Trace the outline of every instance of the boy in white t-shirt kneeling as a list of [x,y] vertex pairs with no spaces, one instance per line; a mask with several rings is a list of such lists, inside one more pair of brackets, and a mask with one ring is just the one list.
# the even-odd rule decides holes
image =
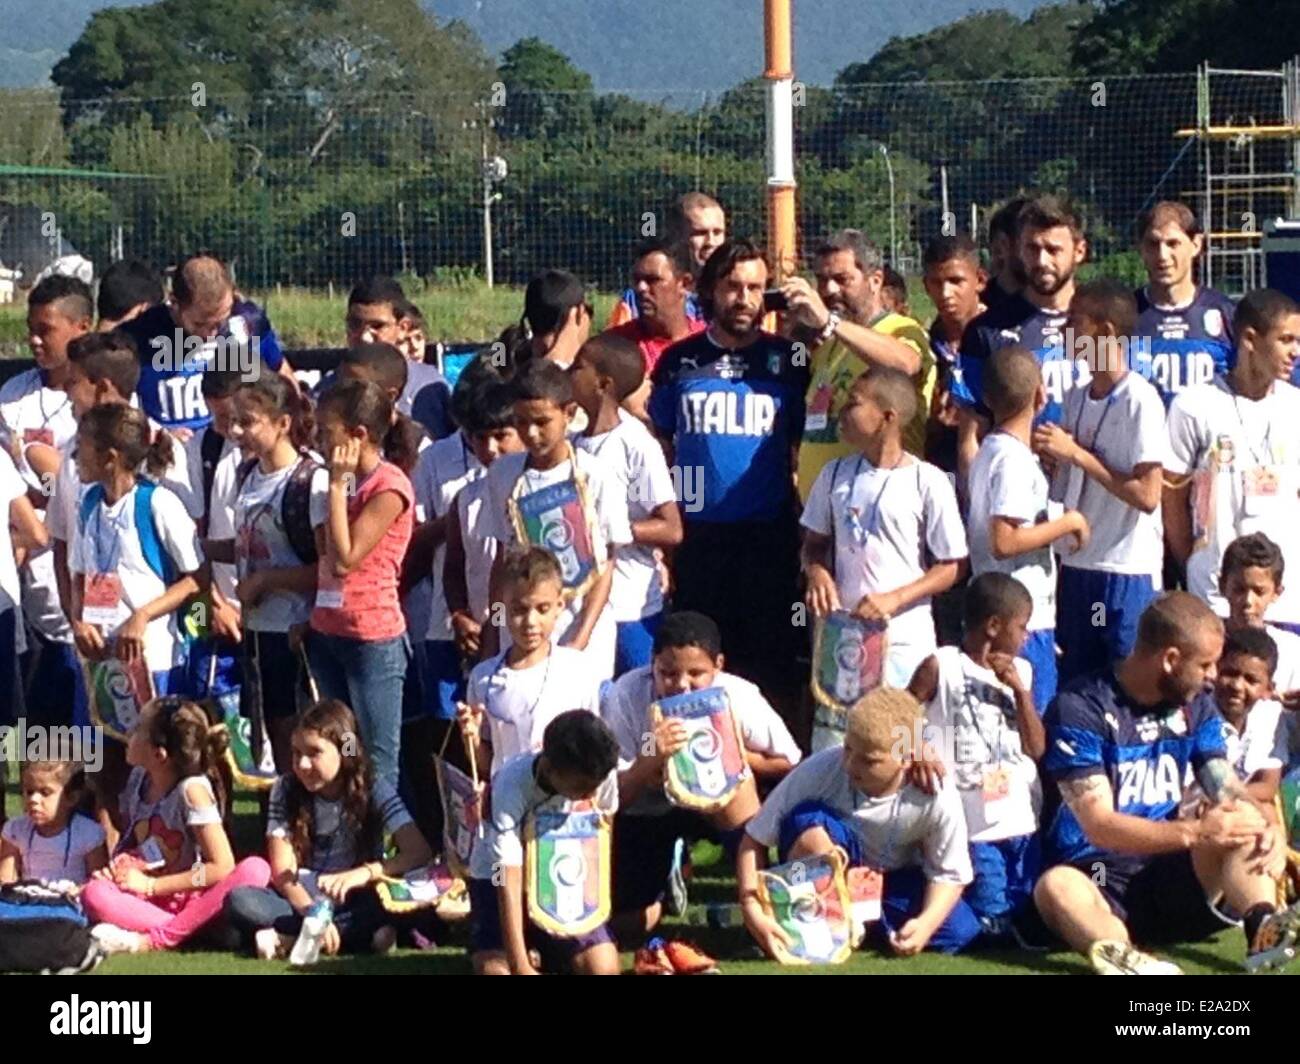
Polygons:
[[960,647],[944,646],[919,666],[908,689],[925,705],[931,743],[939,748],[963,802],[974,878],[963,897],[979,919],[987,937],[998,938],[1013,932],[1013,920],[1031,903],[1033,887],[1041,866],[1037,829],[1041,793],[1034,761],[1045,752],[1045,731],[1033,703],[1031,666],[1018,654],[1024,642],[1033,601],[1023,585],[1004,573],[988,572],[971,581],[964,599],[964,637]]
[[851,867],[868,867],[884,874],[880,932],[896,955],[913,955],[926,948],[952,954],[968,946],[981,932],[980,922],[961,896],[972,875],[965,818],[957,790],[945,779],[932,795],[908,781],[906,766],[921,741],[922,719],[919,702],[907,691],[880,688],[866,696],[850,710],[844,745],[814,754],[795,768],[769,796],[757,816],[749,822],[737,856],[738,890],[746,927],[769,955],[775,955],[774,942],[784,934],[761,907],[758,890],[758,870],[766,865],[769,848],[776,847],[782,862],[844,848]]

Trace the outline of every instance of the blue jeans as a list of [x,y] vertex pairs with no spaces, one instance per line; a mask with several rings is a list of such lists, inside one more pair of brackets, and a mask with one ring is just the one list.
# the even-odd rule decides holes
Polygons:
[[28,629],[28,649],[23,660],[23,675],[27,678],[24,692],[27,721],[48,726],[72,725],[81,726],[90,724],[88,703],[82,671],[73,645],[49,639],[39,632]]
[[[303,919],[282,895],[270,888],[242,887],[236,889],[226,898],[224,912],[231,925],[248,945],[258,930],[272,928],[281,934],[298,935]],[[383,925],[390,922],[372,888],[367,887],[352,891],[345,902],[334,906],[333,920],[339,932],[342,952],[364,952],[369,950],[373,935]]]
[[17,722],[20,703],[19,676],[17,646],[17,625],[19,621],[17,610],[12,607],[0,608],[0,725],[11,725]]
[[633,669],[650,664],[653,652],[653,642],[665,615],[661,612],[634,621],[618,622],[616,626],[616,640],[614,674],[616,678]]
[[356,716],[364,745],[375,767],[377,777],[386,779],[396,787],[398,780],[401,720],[404,682],[409,659],[409,649],[405,634],[386,641],[371,642],[323,634],[313,629],[309,631],[307,642],[308,663],[323,698],[335,698],[347,704]]
[[442,720],[455,719],[456,703],[465,699],[466,679],[462,671],[460,655],[455,643],[450,640],[426,640],[423,645],[424,653],[424,714]]

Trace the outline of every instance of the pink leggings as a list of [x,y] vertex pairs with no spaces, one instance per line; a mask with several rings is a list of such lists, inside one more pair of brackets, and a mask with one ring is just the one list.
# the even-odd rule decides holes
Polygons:
[[268,863],[260,857],[250,857],[238,863],[231,873],[210,888],[179,893],[152,900],[124,891],[110,880],[96,879],[85,885],[81,897],[84,908],[93,922],[107,922],[131,931],[147,933],[151,949],[173,949],[221,914],[227,894],[240,887],[267,887],[271,873]]

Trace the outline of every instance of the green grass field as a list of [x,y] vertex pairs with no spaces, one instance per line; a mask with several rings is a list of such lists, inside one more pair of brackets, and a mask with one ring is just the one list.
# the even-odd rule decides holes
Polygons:
[[[902,960],[867,948],[858,952],[843,966],[807,968],[783,967],[762,957],[743,929],[712,929],[672,919],[661,933],[690,940],[720,960],[724,974],[766,975],[783,974],[950,974],[957,975],[1078,974],[1091,972],[1084,960],[1066,952],[1041,953],[988,951],[953,957],[928,954]],[[252,974],[271,975],[300,974],[285,963],[263,961],[230,953],[197,949],[163,953],[108,958],[95,972],[109,975]],[[386,956],[325,958],[310,974],[468,974],[470,970],[465,947],[468,940],[468,922],[452,927],[448,940],[429,952],[404,948]],[[1226,930],[1213,939],[1163,952],[1190,974],[1238,974],[1244,945],[1239,931]],[[734,881],[719,846],[700,842],[693,850],[695,874],[691,887],[691,917],[704,903],[734,901]],[[259,850],[257,804],[251,797],[241,796],[236,799],[233,822],[234,843],[238,854]],[[20,813],[20,806],[11,786],[6,808],[10,817]],[[624,971],[632,970],[632,954],[623,955]]]

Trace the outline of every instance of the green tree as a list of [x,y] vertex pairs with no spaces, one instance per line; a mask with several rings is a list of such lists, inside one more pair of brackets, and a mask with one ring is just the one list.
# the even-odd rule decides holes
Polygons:
[[504,112],[501,127],[502,134],[509,140],[529,139],[573,146],[582,145],[594,129],[594,94],[590,76],[578,68],[561,52],[537,38],[522,39],[504,52],[499,69],[499,79],[505,90]]

